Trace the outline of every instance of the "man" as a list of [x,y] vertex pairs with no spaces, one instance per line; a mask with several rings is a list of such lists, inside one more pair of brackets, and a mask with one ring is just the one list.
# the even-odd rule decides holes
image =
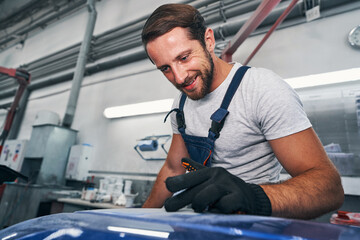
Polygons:
[[[190,6],[179,4],[167,4],[157,8],[147,21],[142,32],[143,43],[150,59],[172,84],[183,93],[174,103],[174,113],[170,115],[174,134],[167,158],[159,173],[151,193],[143,207],[161,207],[165,204],[166,211],[175,211],[190,203],[196,212],[207,211],[225,213],[239,213],[310,219],[340,207],[343,201],[344,195],[339,174],[331,163],[304,112],[297,94],[281,79],[269,70],[245,67],[238,63],[230,64],[217,57],[214,52],[215,40],[212,29],[205,27],[204,20],[197,10]],[[293,178],[280,183],[279,176],[282,166]],[[171,197],[173,193],[184,189],[184,191]],[[185,174],[184,166],[192,172]]]

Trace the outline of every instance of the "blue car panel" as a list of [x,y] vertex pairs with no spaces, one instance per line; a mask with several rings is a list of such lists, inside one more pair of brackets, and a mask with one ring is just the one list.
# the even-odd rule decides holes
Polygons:
[[243,215],[203,214],[198,214],[186,210],[169,214],[162,209],[134,209],[119,209],[80,211],[73,213],[54,214],[25,221],[7,228],[0,231],[0,240],[7,240],[19,239],[23,240],[52,239],[80,239],[124,239],[128,240],[139,239],[204,239],[208,240],[217,239],[230,239],[257,240],[262,239],[299,240],[303,239],[330,240],[360,240],[360,228],[355,227],[280,218]]

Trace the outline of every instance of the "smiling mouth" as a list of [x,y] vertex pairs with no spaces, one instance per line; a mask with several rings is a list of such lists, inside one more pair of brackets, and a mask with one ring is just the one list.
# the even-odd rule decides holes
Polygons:
[[183,88],[187,90],[188,90],[188,91],[193,89],[197,81],[197,77],[199,76],[195,76],[191,81],[187,82],[184,84],[183,83]]

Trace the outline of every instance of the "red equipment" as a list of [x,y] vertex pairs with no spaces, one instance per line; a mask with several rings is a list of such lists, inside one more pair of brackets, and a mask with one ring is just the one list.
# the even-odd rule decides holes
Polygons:
[[[263,21],[270,13],[272,10],[282,0],[263,0],[261,4],[260,4],[252,15],[245,23],[236,34],[226,47],[221,54],[221,59],[222,59],[228,62],[232,62],[232,56],[237,49],[246,39]],[[295,6],[298,0],[292,0],[292,1],[267,33],[255,49],[245,61],[242,65],[247,65],[248,63],[253,57],[261,47],[276,28],[286,17],[292,10]]]
[[26,71],[21,69],[16,69],[0,67],[0,74],[8,75],[8,76],[16,79],[19,85],[19,87],[16,92],[14,100],[8,112],[5,122],[3,130],[0,136],[0,153],[1,155],[2,148],[7,137],[10,131],[11,126],[20,100],[23,93],[27,86],[30,82],[31,75]]

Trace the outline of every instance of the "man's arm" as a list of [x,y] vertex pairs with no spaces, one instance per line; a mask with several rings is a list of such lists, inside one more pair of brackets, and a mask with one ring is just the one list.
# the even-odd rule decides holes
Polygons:
[[327,156],[320,142],[312,128],[275,140],[271,140],[271,145],[278,159],[293,178],[282,183],[265,185],[259,185],[248,183],[233,175],[223,168],[219,167],[207,168],[190,159],[182,159],[184,166],[188,166],[190,173],[180,176],[171,177],[166,180],[166,186],[172,193],[186,188],[185,191],[167,200],[165,206],[166,211],[175,211],[191,203],[195,212],[202,212],[207,209],[212,212],[229,213],[235,213],[240,212],[248,214],[308,219],[314,218],[332,210],[339,208],[343,202],[344,196],[339,174]]
[[149,196],[145,203],[143,205],[144,208],[161,208],[163,205],[166,199],[172,196],[172,192],[168,191],[165,185],[165,181],[168,177],[183,174],[185,173],[185,169],[181,166],[181,158],[188,157],[187,149],[182,138],[180,134],[173,134],[172,142],[166,160],[159,173]]
[[292,177],[292,178],[280,184],[268,185],[261,185],[271,202],[272,208],[272,215],[276,216],[294,218],[311,219],[338,208],[342,205],[344,198],[344,194],[340,177],[336,169],[327,156],[320,141],[312,128],[278,139],[269,141],[272,148],[277,158],[283,166]]

